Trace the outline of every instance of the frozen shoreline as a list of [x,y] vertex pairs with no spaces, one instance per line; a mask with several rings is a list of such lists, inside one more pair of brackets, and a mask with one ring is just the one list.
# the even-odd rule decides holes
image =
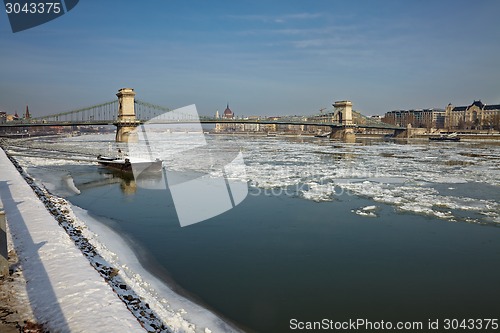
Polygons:
[[0,155],[0,196],[7,218],[11,239],[19,259],[18,264],[26,281],[26,288],[29,300],[36,321],[44,326],[47,330],[57,332],[84,331],[90,327],[96,332],[126,331],[131,332],[144,332],[144,328],[117,297],[97,271],[93,269],[77,247],[57,222],[61,222],[61,218],[56,220],[44,204],[41,192],[36,193],[29,183],[33,183],[27,175],[21,175],[2,149]]
[[[120,269],[120,275],[124,280],[140,297],[146,301],[159,317],[165,321],[169,326],[174,324],[174,328],[183,328],[178,332],[238,332],[235,328],[226,323],[208,310],[175,292],[164,282],[151,273],[140,263],[139,259],[129,243],[113,230],[94,217],[90,216],[87,211],[77,206],[71,205],[74,214],[80,221],[84,221],[87,228],[85,234],[108,263]],[[126,262],[120,259],[126,257]]]
[[66,231],[94,267],[109,284],[120,298],[148,331],[191,332],[200,332],[209,333],[213,330],[217,332],[238,331],[207,310],[172,291],[169,287],[146,270],[139,262],[136,255],[124,239],[112,230],[97,220],[93,218],[84,210],[70,204],[66,200],[50,194],[22,170],[25,179]]

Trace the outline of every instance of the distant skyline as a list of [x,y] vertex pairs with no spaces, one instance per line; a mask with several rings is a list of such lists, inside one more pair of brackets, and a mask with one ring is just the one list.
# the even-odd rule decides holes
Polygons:
[[354,109],[367,115],[382,114],[395,109],[443,108],[450,102],[456,105],[468,105],[479,98],[486,104],[500,104],[500,1],[449,1],[250,1],[98,1],[86,0],[62,17],[32,29],[12,34],[4,9],[0,13],[0,111],[23,113],[28,104],[33,117],[80,108],[115,99],[117,90],[124,87],[134,88],[139,99],[174,109],[195,103],[201,115],[214,115],[217,110],[222,113],[228,103],[237,116],[314,114],[323,108],[333,109],[331,105],[335,100],[352,100]]

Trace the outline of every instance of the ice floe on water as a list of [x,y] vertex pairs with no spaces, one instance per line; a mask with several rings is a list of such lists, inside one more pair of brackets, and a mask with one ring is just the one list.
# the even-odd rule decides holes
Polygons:
[[[260,137],[210,135],[205,137],[203,149],[176,155],[164,163],[168,169],[177,171],[190,170],[207,173],[213,177],[220,177],[220,165],[240,151],[243,153],[247,174],[239,180],[249,182],[250,186],[266,189],[276,189],[272,192],[290,195],[291,191],[298,197],[319,202],[335,200],[337,196],[345,194],[361,196],[383,203],[395,206],[397,210],[433,216],[449,220],[465,220],[456,211],[469,211],[480,215],[468,218],[487,223],[500,223],[500,146],[493,143],[464,142],[459,145],[442,143],[438,144],[426,142],[403,144],[391,142],[375,142],[366,145],[360,144],[355,145],[297,138],[283,139]],[[64,173],[64,164],[85,163],[54,159],[43,159],[40,152],[60,152],[65,156],[78,152],[79,156],[84,157],[104,151],[128,147],[112,142],[112,135],[90,135],[79,137],[32,141],[24,141],[17,146],[18,153],[26,152],[31,146],[34,150],[34,157],[20,157],[25,163],[52,170],[54,174]],[[189,146],[190,133],[169,133],[162,135],[155,133],[157,140],[150,151],[159,156],[168,156]],[[479,198],[463,190],[453,190],[453,194],[440,194],[437,188],[441,185],[451,189],[463,184],[465,188],[470,184],[486,184],[488,196]],[[77,193],[78,189],[73,187],[68,178],[65,184],[67,193]],[[238,173],[232,173],[230,179],[238,179]]]
[[308,182],[306,188],[302,188],[300,191],[301,197],[305,199],[312,200],[317,202],[324,201],[331,201],[333,196],[334,192],[331,188],[331,184],[320,184],[313,182]]
[[[308,200],[321,201],[334,200],[336,196],[345,193],[369,198],[375,201],[395,206],[397,210],[427,215],[449,220],[478,221],[485,223],[500,223],[499,211],[500,187],[500,146],[477,143],[464,143],[459,146],[424,144],[398,144],[383,142],[366,145],[356,145],[321,143],[319,147],[317,143],[278,142],[259,137],[256,142],[241,142],[245,149],[248,175],[253,185],[263,187],[297,187],[297,196]],[[484,184],[489,192],[489,199],[479,199],[464,191],[450,195],[441,195],[435,188],[444,184]],[[479,214],[480,218],[462,217],[454,211],[467,211]],[[445,163],[450,160],[467,163]],[[286,161],[294,161],[291,165]],[[356,213],[366,213],[362,210]]]
[[75,186],[74,181],[74,180],[70,174],[63,176],[63,179],[65,183],[67,188],[72,191],[76,194],[80,194],[81,193],[79,189]]
[[376,211],[378,208],[378,207],[374,205],[372,205],[364,207],[351,211],[358,215],[368,217],[377,217]]
[[[391,142],[375,142],[366,145],[358,144],[354,145],[335,142],[296,138],[282,139],[261,137],[205,135],[206,147],[193,153],[179,154],[164,163],[171,170],[183,171],[188,169],[207,173],[214,177],[220,177],[220,165],[240,151],[243,153],[247,173],[240,181],[248,181],[250,186],[266,189],[275,189],[273,193],[286,194],[317,202],[334,200],[337,196],[345,194],[361,196],[396,207],[400,211],[412,212],[450,220],[465,220],[457,211],[476,213],[480,216],[468,217],[486,223],[500,223],[500,146],[493,143],[464,142],[459,145],[442,143],[438,144],[426,142],[403,144]],[[51,139],[47,142],[39,141],[28,141],[18,145],[18,152],[26,151],[31,145],[38,151],[60,151],[67,155],[77,151],[82,157],[108,150],[116,150],[121,145],[112,142],[112,135],[90,135],[64,139]],[[167,156],[189,144],[189,134],[156,134],[158,139],[152,150],[157,155]],[[76,162],[40,158],[36,157],[18,157],[27,163],[64,173],[64,165]],[[461,184],[463,189],[476,184],[485,184],[486,197],[479,198],[464,190],[453,190],[452,194],[439,194],[438,187],[456,188]],[[69,193],[78,191],[67,181],[65,190]],[[237,179],[239,174],[233,173],[230,179]],[[91,141],[91,146],[85,143]]]

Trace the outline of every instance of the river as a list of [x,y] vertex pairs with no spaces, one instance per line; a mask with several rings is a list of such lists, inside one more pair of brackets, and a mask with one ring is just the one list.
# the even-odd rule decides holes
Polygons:
[[[221,214],[181,228],[173,192],[166,186],[159,190],[130,179],[124,179],[93,163],[69,161],[62,157],[79,157],[83,160],[108,150],[127,149],[123,144],[115,144],[111,135],[86,135],[67,138],[58,137],[11,141],[10,151],[22,155],[16,157],[30,173],[54,193],[64,197],[127,240],[144,267],[178,292],[224,318],[246,332],[290,332],[291,321],[304,323],[328,319],[339,323],[360,318],[375,321],[418,321],[427,325],[429,320],[495,318],[500,312],[500,147],[498,142],[449,142],[361,140],[354,144],[341,143],[318,138],[204,135],[210,150],[210,163],[204,158],[193,162],[189,154],[165,164],[166,170],[178,174],[219,176],[220,163],[214,162],[219,156],[225,163],[241,151],[245,166],[245,176],[232,175],[234,182],[248,183],[248,195],[241,203]],[[199,210],[194,194],[183,198],[188,209]],[[218,200],[208,197],[209,204],[218,205]],[[165,184],[165,178],[156,181]]]

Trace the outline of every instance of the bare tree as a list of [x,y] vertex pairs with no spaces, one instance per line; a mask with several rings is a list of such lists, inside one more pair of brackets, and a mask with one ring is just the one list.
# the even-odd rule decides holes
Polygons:
[[457,125],[458,129],[462,130],[466,128],[466,124],[465,120],[461,119],[460,118]]
[[493,118],[492,125],[492,127],[496,130],[500,131],[500,112],[497,112]]

